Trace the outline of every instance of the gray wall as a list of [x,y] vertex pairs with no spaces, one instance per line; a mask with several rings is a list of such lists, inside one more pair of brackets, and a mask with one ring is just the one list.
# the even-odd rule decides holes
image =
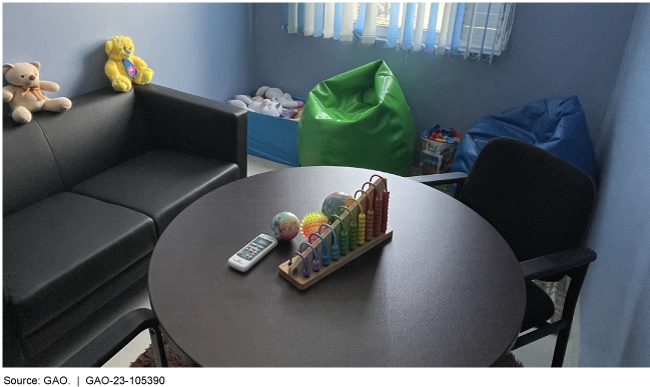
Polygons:
[[244,87],[254,87],[248,83],[249,65],[253,57],[249,41],[249,21],[252,5],[244,3],[194,4],[172,3],[119,3],[3,3],[3,63],[41,61],[41,79],[58,82],[61,91],[47,95],[71,97],[111,85],[103,70],[107,57],[104,51],[105,42],[115,35],[128,35],[134,40],[135,54],[143,59],[154,72],[153,83],[218,100],[225,100]]
[[511,39],[506,52],[492,63],[437,56],[424,53],[397,51],[376,46],[361,46],[357,44],[282,33],[282,4],[256,3],[254,7],[255,47],[256,62],[252,77],[257,84],[271,84],[299,96],[304,96],[320,81],[378,59],[384,59],[397,77],[411,109],[418,129],[426,129],[436,124],[453,127],[464,132],[482,116],[495,113],[539,99],[577,94],[585,111],[592,139],[598,136],[620,64],[637,4],[602,4],[523,3],[517,4]]

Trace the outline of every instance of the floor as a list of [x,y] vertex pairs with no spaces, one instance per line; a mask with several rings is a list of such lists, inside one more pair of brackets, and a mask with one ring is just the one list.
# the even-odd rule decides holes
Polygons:
[[[555,337],[548,337],[514,351],[515,357],[526,367],[550,367],[555,343]],[[146,330],[138,336],[113,358],[103,366],[105,367],[127,367],[149,346],[150,342],[149,334]],[[576,314],[571,333],[564,364],[565,367],[578,367],[579,343],[579,323],[578,318],[580,310],[576,310]],[[289,168],[287,166],[249,155],[248,162],[248,176],[270,171],[281,168]],[[136,307],[143,307],[150,308],[149,301],[145,290],[143,289],[132,296],[132,301]]]

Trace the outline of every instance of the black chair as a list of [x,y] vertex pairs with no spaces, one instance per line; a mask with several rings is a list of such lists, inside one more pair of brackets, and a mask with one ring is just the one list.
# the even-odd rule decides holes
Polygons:
[[[596,197],[595,183],[586,174],[573,165],[542,149],[510,138],[500,137],[489,141],[480,152],[468,174],[456,173],[411,177],[415,180],[431,186],[442,184],[456,183],[455,197],[487,220],[506,240],[519,261],[526,281],[527,305],[522,327],[513,349],[526,345],[550,334],[558,334],[552,363],[553,367],[562,366],[568,341],[577,300],[590,262],[596,260],[596,253],[582,244],[591,219]],[[561,319],[552,323],[547,322],[554,315],[555,305],[545,291],[531,280],[560,281],[565,275],[571,278],[565,299]]]
[[167,367],[167,362],[162,335],[157,318],[151,310],[145,308],[141,308],[132,311],[126,314],[114,323],[88,344],[64,363],[61,367],[101,367],[139,334],[145,329],[149,329],[155,362],[157,367]]

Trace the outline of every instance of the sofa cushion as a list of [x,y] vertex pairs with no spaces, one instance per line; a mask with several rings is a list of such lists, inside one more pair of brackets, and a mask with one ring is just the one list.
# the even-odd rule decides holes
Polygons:
[[73,98],[73,108],[64,113],[40,112],[37,119],[49,143],[57,161],[66,190],[99,173],[147,151],[152,148],[151,141],[133,113],[135,96],[133,92],[117,93],[110,87]]
[[3,217],[64,190],[64,185],[54,157],[46,139],[39,125],[34,121],[24,124],[17,124],[9,117],[5,117],[3,123]]
[[237,179],[239,172],[237,165],[210,158],[180,152],[164,150],[155,150],[132,159],[95,176],[74,187],[71,191],[139,211],[154,219],[159,235],[163,231],[173,218],[191,203],[208,192]]
[[156,240],[155,228],[152,220],[140,213],[78,194],[63,192],[32,205],[4,218],[3,269],[4,291],[15,309],[16,323],[24,335],[37,329],[131,265],[152,251]]

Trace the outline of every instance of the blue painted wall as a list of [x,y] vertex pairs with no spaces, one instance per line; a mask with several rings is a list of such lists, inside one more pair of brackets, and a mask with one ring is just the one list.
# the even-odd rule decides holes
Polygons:
[[[425,129],[437,123],[465,131],[482,116],[499,112],[537,99],[577,94],[585,110],[593,140],[598,138],[637,4],[595,4],[521,3],[517,5],[515,21],[508,50],[492,64],[467,60],[399,51],[282,33],[282,3],[112,3],[3,3],[3,63],[40,60],[42,78],[60,83],[61,90],[51,96],[63,95],[70,97],[110,85],[103,69],[106,58],[103,48],[105,41],[116,34],[133,37],[137,54],[156,72],[152,82],[202,96],[224,101],[239,93],[264,85],[277,86],[297,96],[304,96],[319,81],[377,59],[384,59],[395,73],[411,108],[418,129]],[[39,28],[25,28],[26,21]]]
[[107,57],[104,51],[105,42],[115,35],[129,35],[134,41],[136,55],[144,59],[155,74],[151,82],[217,100],[226,100],[241,89],[254,87],[248,81],[249,67],[252,57],[249,41],[249,18],[251,5],[244,3],[111,3],[3,3],[3,63],[41,61],[41,79],[57,82],[61,91],[47,95],[72,97],[111,85],[103,70]]
[[356,43],[284,34],[280,28],[282,21],[282,4],[257,3],[254,7],[255,45],[256,66],[253,75],[255,82],[260,85],[270,83],[298,96],[304,96],[320,81],[378,59],[384,59],[397,77],[414,116],[416,127],[423,130],[437,124],[466,131],[482,116],[522,105],[535,100],[577,94],[585,111],[592,138],[598,137],[609,101],[636,9],[637,4],[541,3],[517,3],[511,38],[506,52],[492,63],[437,56],[424,53],[408,53],[378,46],[360,46]]
[[650,171],[647,163],[650,147],[650,4],[640,4],[611,101],[603,127],[603,133],[597,147],[602,171],[599,188],[599,197],[588,243],[598,254],[598,258],[591,266],[583,288],[580,307],[581,338],[580,343],[580,366],[595,367],[621,366],[636,367],[650,367]]

